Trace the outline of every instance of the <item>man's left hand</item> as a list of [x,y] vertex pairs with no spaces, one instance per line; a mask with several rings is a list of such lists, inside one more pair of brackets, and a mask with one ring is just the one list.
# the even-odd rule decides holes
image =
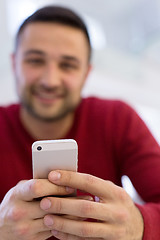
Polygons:
[[[58,170],[58,171],[51,171],[48,177],[49,181],[59,186],[65,186],[69,189],[72,188],[81,190],[95,196],[95,201],[89,201],[85,199],[64,198],[48,197],[42,199],[40,205],[41,208],[46,211],[46,215],[44,218],[44,223],[51,231],[54,236],[59,239],[74,239],[72,240],[87,239],[126,240],[142,240],[144,225],[142,215],[130,197],[124,189],[108,181],[86,174]],[[69,218],[65,217],[66,215],[73,216]],[[94,221],[90,221],[89,219],[94,219]]]

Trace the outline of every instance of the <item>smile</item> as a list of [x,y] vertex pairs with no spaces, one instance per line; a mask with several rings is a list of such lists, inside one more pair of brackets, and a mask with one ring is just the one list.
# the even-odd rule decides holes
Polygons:
[[44,104],[50,104],[54,103],[54,102],[59,100],[63,98],[64,98],[64,94],[60,93],[58,93],[55,91],[34,91],[33,94],[35,98],[36,96],[36,99],[39,99],[37,100]]

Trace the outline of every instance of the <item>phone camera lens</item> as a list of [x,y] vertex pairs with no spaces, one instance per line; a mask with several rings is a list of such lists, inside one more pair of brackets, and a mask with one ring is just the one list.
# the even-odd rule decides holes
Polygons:
[[41,151],[42,149],[41,145],[40,147],[39,145],[37,148],[38,151]]

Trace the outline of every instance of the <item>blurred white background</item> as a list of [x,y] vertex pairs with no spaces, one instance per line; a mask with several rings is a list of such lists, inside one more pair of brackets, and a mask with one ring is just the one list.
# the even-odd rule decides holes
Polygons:
[[[70,7],[78,12],[86,21],[91,37],[92,45],[94,53],[92,61],[94,66],[93,71],[88,80],[83,92],[85,96],[94,94],[106,98],[118,98],[126,101],[136,109],[147,124],[160,144],[160,50],[160,1],[158,0],[103,0],[24,0],[0,0],[0,30],[1,34],[0,41],[0,50],[1,54],[0,63],[0,72],[1,76],[0,83],[0,104],[5,105],[17,101],[14,79],[12,75],[10,60],[10,54],[14,48],[14,37],[19,25],[24,19],[38,8],[48,4],[58,4]],[[138,201],[135,192],[126,176],[124,176],[122,180],[125,188],[135,201]]]
[[96,95],[109,98],[118,98],[126,101],[137,110],[149,127],[156,138],[160,143],[160,50],[160,0],[121,0],[119,1],[105,0],[30,0],[0,0],[0,30],[1,34],[0,41],[0,50],[1,54],[0,63],[0,71],[1,75],[0,86],[0,104],[8,104],[17,101],[15,87],[10,64],[10,54],[13,50],[14,37],[18,27],[22,20],[38,8],[47,4],[59,4],[70,7],[78,12],[86,20],[91,36],[92,44],[94,52],[92,61],[94,67],[93,71],[88,80],[83,93],[85,95]]

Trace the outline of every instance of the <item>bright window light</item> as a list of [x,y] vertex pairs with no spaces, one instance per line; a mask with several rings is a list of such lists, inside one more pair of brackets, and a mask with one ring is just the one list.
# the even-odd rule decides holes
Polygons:
[[[56,3],[59,1],[48,0],[42,1],[44,0],[39,1],[33,0],[7,0],[6,5],[7,3],[7,22],[9,34],[14,37],[19,27],[24,20],[26,18],[39,8],[47,4]],[[106,47],[106,38],[105,33],[101,24],[96,20],[88,16],[83,16],[86,23],[87,24],[91,42],[92,48],[97,50],[102,49]]]
[[93,49],[98,50],[105,48],[107,44],[105,33],[102,26],[99,22],[92,18],[88,16],[84,16],[84,19],[88,27],[88,31],[90,36],[91,44],[93,48]]
[[14,36],[16,33],[20,25],[24,20],[27,17],[31,14],[36,10],[36,5],[33,1],[29,0],[9,0],[7,2],[7,21],[9,33],[12,36]]

